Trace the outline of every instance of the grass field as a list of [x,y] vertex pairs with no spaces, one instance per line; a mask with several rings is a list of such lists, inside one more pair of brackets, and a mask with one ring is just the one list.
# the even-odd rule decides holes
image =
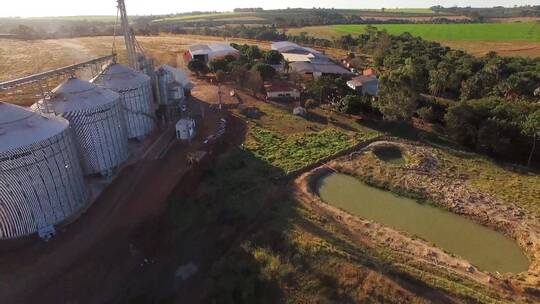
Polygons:
[[[439,42],[450,47],[463,50],[477,56],[481,56],[493,50],[503,56],[517,56],[540,57],[540,22],[525,22],[523,23],[496,23],[474,24],[383,24],[374,26],[388,31],[392,34],[400,34],[406,31],[425,39]],[[346,34],[358,35],[362,33],[367,25],[332,25],[328,26],[317,26],[288,29],[288,33],[294,35],[306,32],[311,35],[332,40]]]
[[228,13],[216,13],[202,14],[184,15],[178,16],[159,19],[152,21],[155,22],[168,22],[187,21],[206,20],[221,19],[234,20],[235,17],[241,17],[250,16],[250,13],[237,13],[232,12]]
[[[398,35],[405,32],[408,32],[415,36],[419,36],[428,40],[437,40],[460,41],[464,40],[485,41],[540,41],[540,23],[534,22],[529,23],[517,23],[505,24],[493,23],[471,24],[393,24],[377,25],[378,28],[387,30],[391,34]],[[363,33],[367,25],[336,25],[331,27],[338,33],[347,34],[358,34]]]

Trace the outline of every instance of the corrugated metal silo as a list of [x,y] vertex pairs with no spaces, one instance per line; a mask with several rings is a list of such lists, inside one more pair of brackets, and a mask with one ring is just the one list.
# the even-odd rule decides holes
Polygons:
[[193,86],[188,77],[187,74],[180,70],[167,65],[163,65],[158,68],[156,73],[158,81],[158,88],[160,97],[159,99],[160,113],[166,121],[177,121],[181,116],[181,107],[187,103],[186,97],[188,92],[190,92]]
[[86,175],[97,174],[109,176],[113,170],[127,160],[129,156],[127,131],[118,93],[77,78],[70,78],[64,82],[52,91],[52,96],[35,104],[33,108],[41,113],[58,115],[68,120],[74,132],[83,170]]
[[133,139],[133,138],[142,139],[151,132],[155,124],[152,96],[151,81],[150,77],[144,74],[135,71],[121,64],[113,64],[106,68],[104,72],[91,81],[96,84],[112,90],[119,93],[128,131],[128,138]]
[[9,239],[28,235],[42,229],[61,222],[69,218],[86,206],[88,198],[77,153],[68,121],[59,117],[48,118],[21,107],[0,102],[0,239]]

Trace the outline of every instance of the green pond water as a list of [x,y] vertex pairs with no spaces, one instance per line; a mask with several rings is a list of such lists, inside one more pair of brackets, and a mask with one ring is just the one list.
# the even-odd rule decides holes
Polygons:
[[476,223],[468,219],[432,205],[420,203],[413,199],[398,196],[390,192],[369,186],[357,179],[347,175],[339,174],[332,174],[320,179],[318,189],[321,199],[330,204],[345,210],[352,214],[383,224],[419,237],[436,245],[436,246],[467,260],[481,269],[492,272],[509,273],[517,273],[528,270],[529,261],[515,241],[496,231]]
[[375,150],[374,149],[374,154],[380,159],[386,162],[396,165],[401,165],[405,164],[405,159],[404,159],[400,149],[397,147],[382,147]]

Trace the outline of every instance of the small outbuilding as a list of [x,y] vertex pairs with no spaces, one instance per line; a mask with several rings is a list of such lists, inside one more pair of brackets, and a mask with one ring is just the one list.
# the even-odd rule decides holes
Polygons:
[[281,80],[273,80],[275,81],[265,82],[264,86],[267,94],[267,99],[272,100],[296,100],[300,98],[300,91],[298,87],[294,84],[290,82]]
[[354,78],[346,83],[352,89],[359,94],[366,95],[377,96],[379,88],[379,82],[376,76],[365,76],[361,75]]
[[195,120],[190,118],[182,118],[177,122],[176,127],[176,135],[177,139],[181,140],[186,141],[192,140],[195,137],[196,133],[196,128],[195,130],[196,125]]

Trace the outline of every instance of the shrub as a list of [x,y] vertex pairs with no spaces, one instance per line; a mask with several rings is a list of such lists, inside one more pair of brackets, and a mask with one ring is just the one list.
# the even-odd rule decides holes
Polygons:
[[319,102],[317,100],[313,99],[310,99],[306,100],[305,104],[305,108],[308,109],[312,109],[317,107],[318,105],[319,107]]
[[423,107],[421,108],[420,108],[416,111],[418,116],[424,121],[430,123],[435,122],[436,118],[436,114],[433,108],[431,107]]

